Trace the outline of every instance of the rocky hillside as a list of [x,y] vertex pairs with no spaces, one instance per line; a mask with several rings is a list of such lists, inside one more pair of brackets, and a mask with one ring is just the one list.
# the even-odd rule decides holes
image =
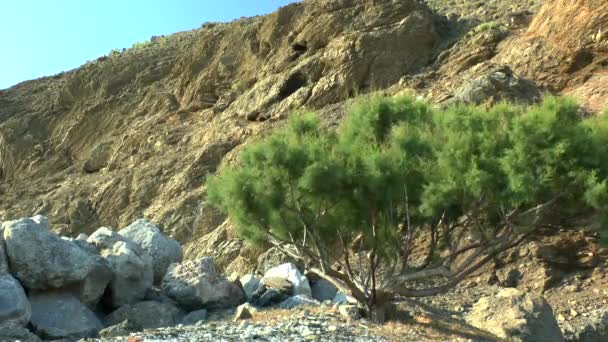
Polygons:
[[457,101],[484,103],[507,99],[524,102],[537,101],[545,92],[576,95],[591,113],[607,106],[608,30],[607,4],[602,0],[518,0],[485,2],[473,1],[308,0],[284,7],[269,15],[238,20],[230,23],[207,23],[198,29],[155,39],[150,43],[86,63],[81,68],[50,77],[21,83],[0,93],[0,221],[42,214],[50,218],[54,230],[69,236],[92,232],[102,225],[118,229],[141,217],[157,223],[163,231],[186,245],[186,257],[224,253],[224,259],[231,261],[240,254],[246,259],[257,254],[230,237],[231,231],[224,217],[206,205],[204,178],[222,164],[231,162],[239,148],[281,122],[292,110],[317,109],[330,125],[340,120],[347,99],[373,91],[410,92],[439,104]]

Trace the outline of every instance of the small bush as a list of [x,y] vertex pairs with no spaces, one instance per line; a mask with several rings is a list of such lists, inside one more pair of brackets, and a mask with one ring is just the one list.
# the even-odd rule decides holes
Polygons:
[[132,45],[132,49],[142,49],[147,47],[153,44],[152,43],[150,40],[149,40],[148,40],[141,42],[137,42]]

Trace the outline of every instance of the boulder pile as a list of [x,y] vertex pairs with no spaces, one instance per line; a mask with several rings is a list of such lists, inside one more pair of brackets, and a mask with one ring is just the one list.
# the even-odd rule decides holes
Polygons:
[[[234,313],[233,322],[254,318],[260,311],[268,308],[291,309],[299,307],[334,306],[333,310],[348,322],[362,318],[362,311],[353,298],[340,291],[330,282],[311,272],[306,272],[294,263],[284,263],[253,274],[241,274],[228,278],[219,272],[212,257],[183,260],[182,249],[178,242],[164,235],[158,227],[145,220],[138,220],[117,232],[103,226],[89,236],[80,235],[75,239],[58,236],[51,231],[46,217],[36,217],[4,222],[0,227],[0,341],[74,340],[93,337],[113,338],[151,329],[166,329],[199,326],[218,312]],[[541,296],[521,293],[514,289],[508,289],[494,296],[480,300],[466,318],[470,325],[489,331],[502,338],[524,341],[559,341],[563,338],[550,307]]]
[[[162,233],[158,227],[146,220],[138,220],[118,231],[102,226],[89,236],[80,234],[75,240],[52,233],[47,217],[39,216],[4,222],[0,227],[0,340],[13,339],[36,341],[43,339],[75,339],[101,336],[106,337],[120,336],[136,331],[183,325],[193,325],[207,318],[208,310],[235,309],[248,301],[247,313],[255,312],[256,308],[273,306],[288,309],[304,305],[319,305],[335,298],[340,302],[347,298],[328,282],[318,278],[307,278],[296,265],[289,263],[270,268],[261,275],[247,274],[231,281],[220,273],[211,257],[183,261],[182,248],[178,242]],[[245,319],[252,316],[240,313],[234,319]]]

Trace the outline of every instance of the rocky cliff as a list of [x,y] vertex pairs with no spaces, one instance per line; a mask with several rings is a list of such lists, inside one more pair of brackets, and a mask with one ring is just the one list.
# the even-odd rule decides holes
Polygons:
[[238,20],[230,23],[207,23],[198,29],[160,38],[142,46],[104,56],[79,68],[54,76],[22,83],[0,92],[0,221],[39,214],[47,215],[56,231],[71,236],[95,231],[100,226],[122,227],[142,216],[158,224],[164,231],[186,245],[186,257],[223,250],[233,258],[243,253],[240,241],[230,239],[230,230],[223,217],[206,204],[204,178],[224,163],[231,163],[240,147],[277,125],[293,110],[310,109],[319,111],[329,124],[339,121],[347,99],[373,91],[392,93],[407,91],[436,103],[456,101],[483,103],[507,99],[525,102],[535,101],[546,92],[576,95],[593,113],[608,105],[608,9],[604,0],[506,1],[487,2],[458,1],[452,6],[443,1],[389,0],[308,0],[281,8],[270,15]]

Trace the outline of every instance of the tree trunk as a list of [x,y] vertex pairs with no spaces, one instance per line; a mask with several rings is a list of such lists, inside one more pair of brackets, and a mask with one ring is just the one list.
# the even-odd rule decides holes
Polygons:
[[386,297],[384,293],[380,292],[380,296],[373,302],[368,302],[367,309],[367,315],[369,320],[374,323],[378,324],[382,324],[389,320],[394,310],[394,305],[389,297]]

